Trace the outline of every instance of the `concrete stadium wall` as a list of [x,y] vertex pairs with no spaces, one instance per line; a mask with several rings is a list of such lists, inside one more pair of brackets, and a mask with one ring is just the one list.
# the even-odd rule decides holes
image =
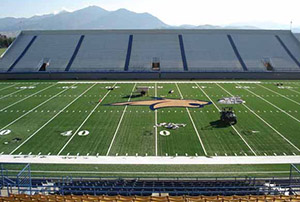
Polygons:
[[168,80],[168,79],[175,80],[185,79],[183,80],[201,79],[253,79],[300,79],[300,72],[250,72],[246,73],[240,72],[224,72],[226,73],[210,72],[199,73],[191,72],[176,72],[172,73],[168,72],[153,72],[149,73],[141,72],[134,72],[106,73],[102,73],[98,72],[90,73],[77,73],[67,72],[65,73],[61,72],[56,73],[0,73],[0,80],[36,80],[34,79],[43,80],[99,80],[97,79],[106,80],[113,80],[111,79],[120,80],[159,80],[161,79]]

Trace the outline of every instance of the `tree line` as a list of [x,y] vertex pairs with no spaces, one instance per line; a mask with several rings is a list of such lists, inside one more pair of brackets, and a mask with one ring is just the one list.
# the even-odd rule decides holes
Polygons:
[[8,48],[11,43],[15,40],[15,38],[7,37],[3,35],[0,35],[0,48]]

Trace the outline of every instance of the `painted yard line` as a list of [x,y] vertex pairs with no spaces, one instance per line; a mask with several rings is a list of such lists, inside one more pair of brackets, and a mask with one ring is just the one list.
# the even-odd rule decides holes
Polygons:
[[[110,89],[104,96],[101,100],[93,109],[86,118],[77,129],[71,137],[67,142],[61,149],[58,153],[57,155],[60,155],[62,152],[72,140],[81,128],[86,122],[94,112],[107,96],[111,91]],[[112,86],[115,87],[117,83],[116,83]]]
[[300,120],[299,120],[290,114],[285,111],[274,104],[263,98],[259,95],[258,95],[250,90],[245,88],[243,89],[251,93],[262,100],[266,102],[274,107],[287,115],[296,121],[300,123]]
[[300,92],[297,91],[289,88],[286,88],[289,90],[298,94],[300,94]]
[[[188,114],[193,126],[196,133],[198,137],[198,139],[204,152],[205,156],[208,156],[207,152],[204,145],[199,133],[197,128],[189,111],[187,107],[186,106],[186,110]],[[179,92],[181,99],[184,99],[180,89],[177,83],[175,83],[176,86]]]
[[[74,174],[78,174],[76,173],[83,174],[182,174],[190,175],[197,174],[270,174],[283,174],[290,173],[290,171],[239,171],[190,171],[142,171],[68,171],[64,170],[58,171],[35,170],[31,170],[32,173],[61,173],[68,174],[66,173]],[[17,170],[8,170],[8,172],[14,172],[18,173],[21,171]]]
[[[19,120],[33,111],[39,107],[43,105],[51,100],[61,94],[67,90],[69,89],[64,89],[64,90],[58,93],[52,97],[43,102],[30,110],[26,113],[16,119],[2,128],[0,130],[1,131],[6,128],[13,124]],[[76,84],[72,85],[73,86]]]
[[[124,116],[127,108],[128,106],[127,104],[124,108],[124,109],[118,124],[113,137],[111,141],[110,145],[106,154],[106,156],[108,156],[113,145],[115,139],[118,132]],[[131,98],[137,83],[134,84],[136,85],[134,85],[131,93],[129,97],[128,102],[129,102]]]
[[18,84],[13,84],[15,85],[11,85],[0,89],[0,91],[2,91],[6,89],[14,86]]
[[21,89],[16,91],[15,91],[12,93],[5,95],[2,97],[0,97],[0,100],[12,95],[24,90],[26,89]]
[[[158,113],[157,115],[157,110],[155,110],[155,155],[158,156],[158,130],[156,126],[157,126],[157,122],[158,116],[157,118]],[[155,83],[155,97],[157,100],[157,83]]]
[[75,99],[62,109],[49,120],[42,126],[37,130],[23,142],[16,148],[9,154],[11,155],[21,147],[33,137],[41,130],[46,126],[52,121],[60,114],[71,105],[81,97],[92,88],[97,84],[95,84],[93,85],[86,90],[81,94],[75,98]]
[[285,98],[290,101],[298,105],[300,105],[300,103],[296,101],[289,98],[290,97],[286,97],[286,96],[281,94],[266,87],[259,84],[255,84],[265,89],[278,95]]
[[[251,151],[256,157],[257,155],[256,153],[252,148],[242,136],[238,131],[232,124],[231,126],[234,130],[239,136]],[[196,84],[198,87],[202,92],[203,93],[204,93],[207,98],[211,101],[218,111],[221,111],[219,108],[214,102],[206,93],[197,83]]]
[[[300,152],[300,149],[294,145],[294,144],[278,131],[266,121],[261,117],[245,104],[243,103],[242,105],[244,106],[258,118],[263,122],[275,132],[287,142],[298,151]],[[218,84],[215,85],[217,85],[222,89],[230,95],[233,96],[235,95],[232,94],[224,88]]]
[[5,107],[6,108],[1,109],[0,112],[5,110],[23,101],[35,95],[48,89],[58,84],[56,83],[52,85],[45,88],[41,90],[26,97],[10,105]]

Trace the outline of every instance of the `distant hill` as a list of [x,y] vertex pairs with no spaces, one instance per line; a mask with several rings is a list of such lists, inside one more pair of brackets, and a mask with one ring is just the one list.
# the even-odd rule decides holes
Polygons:
[[[0,34],[3,34],[12,37],[16,36],[19,31],[24,30],[64,30],[87,29],[261,29],[253,26],[243,25],[242,23],[223,26],[218,26],[206,24],[207,25],[190,25],[172,26],[165,23],[156,17],[148,13],[137,13],[125,9],[121,9],[114,11],[108,11],[102,8],[95,6],[91,6],[72,12],[63,11],[57,14],[50,14],[39,16],[34,16],[30,18],[15,18],[9,17],[0,19]],[[300,32],[300,29],[295,28],[293,32]]]
[[92,6],[83,9],[72,12],[66,12],[66,11],[56,14],[57,15],[52,14],[40,16],[36,16],[29,18],[4,18],[0,19],[0,32],[12,32],[22,30],[59,30],[66,29],[64,30],[77,29],[150,29],[167,27],[167,25],[157,18],[148,13],[137,13],[129,11],[125,9],[121,9],[114,11],[108,11],[96,6]]

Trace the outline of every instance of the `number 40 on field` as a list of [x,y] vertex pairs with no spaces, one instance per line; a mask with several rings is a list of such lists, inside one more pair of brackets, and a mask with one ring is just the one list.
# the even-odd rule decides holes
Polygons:
[[[85,130],[81,130],[83,131],[80,131],[76,134],[79,136],[85,136],[89,135],[89,131]],[[71,130],[67,131],[64,132],[60,134],[63,136],[72,136],[73,135],[73,131]]]

